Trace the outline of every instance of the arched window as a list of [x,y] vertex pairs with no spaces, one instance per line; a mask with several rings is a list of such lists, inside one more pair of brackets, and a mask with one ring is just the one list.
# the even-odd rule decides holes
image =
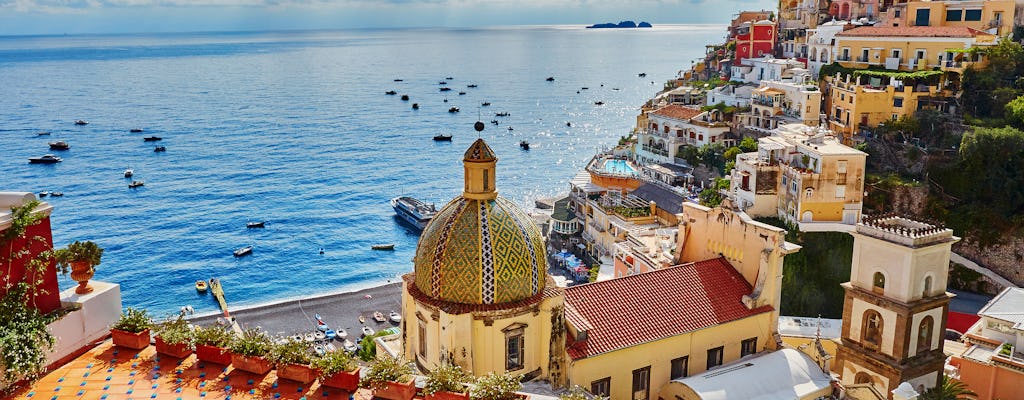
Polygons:
[[873,281],[872,279],[873,286],[872,290],[876,293],[880,294],[884,293],[885,283],[885,276],[880,272],[875,272],[873,276]]
[[655,131],[659,130],[658,129],[658,124],[656,123],[652,123],[652,129]]
[[932,278],[931,276],[927,276],[924,280],[924,284],[923,288],[922,297],[926,297],[930,294],[932,286]]
[[809,187],[805,189],[805,196],[806,198],[810,198],[814,195],[813,194],[814,189]]
[[666,125],[664,126],[663,127],[663,131],[664,133],[668,133],[670,128],[670,127]]
[[870,375],[865,372],[859,372],[855,374],[854,381],[855,384],[870,384],[872,383],[872,379]]
[[919,354],[931,349],[932,336],[934,321],[932,316],[926,316],[921,321],[918,328],[917,347],[917,351]]
[[884,325],[880,314],[874,310],[868,310],[864,312],[862,319],[862,343],[867,343],[878,347],[881,343],[881,338]]

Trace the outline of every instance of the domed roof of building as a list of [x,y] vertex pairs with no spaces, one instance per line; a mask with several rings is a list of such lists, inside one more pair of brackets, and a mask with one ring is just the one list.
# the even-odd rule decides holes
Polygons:
[[415,286],[423,293],[435,299],[457,303],[476,304],[498,304],[526,299],[543,291],[546,277],[546,254],[541,233],[528,215],[512,202],[498,195],[488,181],[493,182],[494,168],[497,158],[481,138],[467,150],[464,162],[466,169],[466,192],[452,200],[438,212],[422,233],[415,256]]

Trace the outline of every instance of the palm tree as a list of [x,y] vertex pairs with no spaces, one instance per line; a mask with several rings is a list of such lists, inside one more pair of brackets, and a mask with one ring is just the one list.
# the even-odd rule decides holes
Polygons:
[[962,382],[951,379],[947,376],[943,375],[941,386],[935,387],[924,392],[921,397],[921,400],[951,400],[970,399],[966,396],[976,396],[976,393],[972,391]]

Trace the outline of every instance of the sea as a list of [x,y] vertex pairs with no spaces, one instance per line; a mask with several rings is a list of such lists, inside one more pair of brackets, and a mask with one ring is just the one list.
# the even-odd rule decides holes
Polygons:
[[[217,311],[212,295],[196,293],[194,281],[214,277],[223,282],[229,306],[247,306],[329,292],[346,291],[393,282],[412,269],[418,233],[398,221],[388,199],[406,194],[442,206],[462,191],[462,154],[477,137],[485,138],[498,156],[497,185],[500,194],[531,210],[535,199],[568,192],[569,181],[597,151],[612,147],[633,128],[641,105],[705,53],[704,45],[724,35],[723,25],[661,25],[651,29],[585,29],[580,26],[534,26],[469,29],[410,29],[0,37],[0,191],[60,191],[64,196],[42,198],[53,206],[52,235],[57,247],[78,240],[92,240],[105,249],[94,279],[120,283],[124,306],[143,307],[158,316],[169,315],[190,304],[198,313]],[[52,165],[29,164],[27,158],[55,152],[64,162]],[[122,172],[129,167],[145,185],[131,190]],[[50,151],[47,143],[60,139],[71,144],[68,151]],[[232,251],[252,244],[252,255],[234,258]],[[394,252],[370,250],[377,243],[395,243]],[[436,134],[453,134],[452,142],[433,142]],[[252,221],[265,221],[265,229],[246,229]],[[67,276],[59,278],[62,289],[75,285]],[[531,142],[528,152],[519,148],[521,139]],[[476,121],[485,122],[485,131],[474,131]],[[160,136],[159,142],[143,141],[147,136]]]

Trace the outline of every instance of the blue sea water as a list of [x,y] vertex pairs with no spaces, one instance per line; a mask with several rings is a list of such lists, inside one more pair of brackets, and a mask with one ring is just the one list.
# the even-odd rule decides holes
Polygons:
[[[396,220],[387,200],[403,194],[438,203],[438,208],[461,191],[461,154],[477,135],[472,126],[477,119],[487,123],[482,135],[499,156],[497,188],[504,196],[529,208],[534,198],[568,191],[568,182],[598,149],[611,146],[632,128],[640,105],[703,52],[703,45],[723,33],[721,26],[665,26],[641,30],[587,30],[577,27],[164,34],[153,35],[0,37],[0,191],[63,191],[65,197],[44,199],[55,206],[52,219],[54,241],[60,246],[75,240],[93,240],[106,249],[95,279],[121,283],[124,305],[146,307],[161,316],[189,303],[199,312],[217,310],[211,298],[195,292],[193,281],[217,276],[224,282],[230,305],[245,305],[380,284],[410,271],[418,236]],[[57,165],[29,165],[26,158],[49,153],[47,141],[66,140],[71,146]],[[121,173],[130,166],[146,186],[131,191]],[[253,255],[235,259],[233,249],[254,244]],[[154,154],[150,135],[160,136],[167,152]],[[396,243],[395,252],[371,251],[374,243]],[[438,132],[455,135],[451,143],[431,141]],[[438,82],[450,76],[452,91],[440,93]],[[265,219],[266,229],[246,229],[245,223]],[[412,97],[408,102],[383,94],[390,89]],[[517,145],[524,138],[532,144],[528,152]],[[75,119],[89,120],[88,126],[73,125]],[[52,131],[52,136],[36,136],[37,131]],[[65,276],[62,288],[74,284]],[[128,133],[138,126],[145,133]]]

